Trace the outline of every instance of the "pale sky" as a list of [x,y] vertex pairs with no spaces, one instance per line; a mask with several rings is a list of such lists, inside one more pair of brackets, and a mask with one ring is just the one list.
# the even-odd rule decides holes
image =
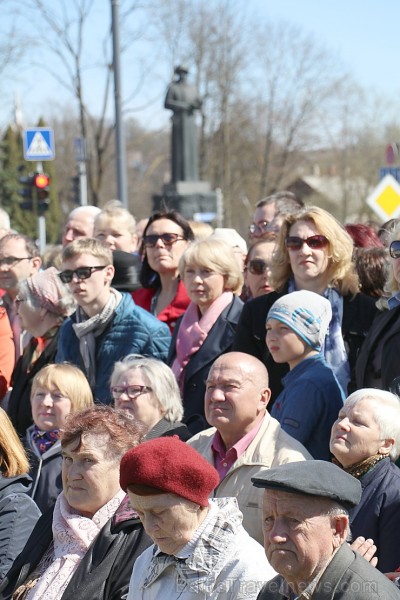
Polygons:
[[[313,34],[316,40],[337,55],[345,66],[362,86],[372,89],[388,97],[392,109],[397,105],[400,86],[398,59],[400,55],[400,0],[310,0],[243,0],[248,11],[253,11],[266,20],[284,20],[301,27],[303,31]],[[57,107],[70,103],[74,105],[73,99],[43,71],[32,67],[18,68],[11,81],[7,78],[7,85],[1,84],[2,98],[0,105],[0,127],[4,126],[11,118],[13,111],[13,94],[18,93],[21,99],[26,126],[34,126],[40,115],[57,114]],[[148,125],[168,120],[169,113],[162,108],[162,97],[169,74],[165,73],[158,82],[152,97],[161,96],[147,110],[144,118]],[[97,36],[109,26],[111,18],[110,2],[106,0],[96,0],[96,22],[89,35]],[[87,98],[91,110],[98,111],[99,95],[96,85],[98,77],[94,72]],[[122,65],[122,91],[126,93],[128,80],[135,76],[126,60]]]

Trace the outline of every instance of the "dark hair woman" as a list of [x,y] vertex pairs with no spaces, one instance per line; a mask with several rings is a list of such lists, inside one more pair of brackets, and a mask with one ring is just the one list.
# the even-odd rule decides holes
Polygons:
[[187,220],[176,211],[158,211],[151,216],[144,230],[141,248],[143,260],[140,276],[140,280],[143,288],[132,292],[133,299],[136,303],[150,312],[160,320],[166,323],[172,332],[178,318],[186,309],[190,301],[179,275],[178,267],[180,258],[190,242],[194,239],[194,235]]

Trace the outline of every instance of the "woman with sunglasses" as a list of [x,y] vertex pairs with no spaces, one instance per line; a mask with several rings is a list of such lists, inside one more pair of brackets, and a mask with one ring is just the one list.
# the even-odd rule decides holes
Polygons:
[[400,225],[398,225],[391,235],[389,249],[390,256],[387,277],[383,297],[377,301],[377,305],[380,310],[375,319],[367,336],[357,359],[355,372],[357,389],[364,388],[376,388],[391,391],[399,395],[400,389],[400,363],[399,359],[400,345],[400,233]]
[[275,364],[265,345],[265,323],[268,312],[273,303],[281,296],[296,290],[307,290],[323,295],[332,303],[332,318],[324,346],[324,354],[328,365],[332,367],[343,389],[347,391],[357,355],[361,345],[376,313],[375,300],[359,293],[359,281],[352,260],[353,242],[341,224],[328,212],[318,207],[305,207],[294,213],[285,215],[272,261],[271,274],[271,283],[276,291],[245,303],[236,333],[233,349],[254,355],[264,362],[268,368],[273,401],[282,390],[281,378],[287,374],[287,366]]
[[143,259],[140,280],[143,287],[131,293],[136,304],[149,311],[161,321],[167,324],[172,332],[179,316],[183,314],[190,302],[188,295],[179,275],[178,265],[180,258],[190,242],[195,238],[187,220],[176,211],[161,211],[153,213],[144,230],[141,248]]
[[246,300],[270,293],[273,289],[270,282],[272,257],[276,245],[276,241],[272,239],[261,239],[252,244],[247,254],[245,261],[244,276],[247,295]]

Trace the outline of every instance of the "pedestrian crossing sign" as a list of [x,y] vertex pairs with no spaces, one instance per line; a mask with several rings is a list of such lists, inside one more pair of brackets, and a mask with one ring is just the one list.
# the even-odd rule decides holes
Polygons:
[[53,160],[55,156],[54,140],[53,131],[51,128],[39,127],[34,128],[29,128],[24,130],[23,135],[24,159],[28,161],[36,161]]

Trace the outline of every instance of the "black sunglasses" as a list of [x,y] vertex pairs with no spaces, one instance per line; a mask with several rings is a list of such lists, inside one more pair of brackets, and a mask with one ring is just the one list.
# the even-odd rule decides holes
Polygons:
[[162,234],[155,234],[145,235],[143,238],[143,244],[145,248],[149,248],[154,247],[160,238],[165,246],[169,246],[180,240],[186,239],[181,235],[174,233],[164,233]]
[[392,242],[391,243],[389,249],[390,256],[395,259],[400,258],[400,240],[396,240]]
[[67,270],[63,271],[58,274],[62,282],[66,284],[71,282],[75,273],[76,277],[80,280],[84,280],[90,278],[93,272],[98,271],[104,269],[107,265],[102,266],[80,267],[74,270]]
[[295,236],[288,236],[285,240],[285,244],[287,249],[297,251],[301,249],[305,243],[309,248],[314,249],[321,249],[325,247],[329,244],[329,240],[323,235],[315,235],[307,238],[306,239]]
[[266,270],[270,268],[270,265],[266,262],[260,259],[252,259],[254,260],[250,260],[247,266],[248,271],[252,274],[256,275],[260,275],[264,274]]

